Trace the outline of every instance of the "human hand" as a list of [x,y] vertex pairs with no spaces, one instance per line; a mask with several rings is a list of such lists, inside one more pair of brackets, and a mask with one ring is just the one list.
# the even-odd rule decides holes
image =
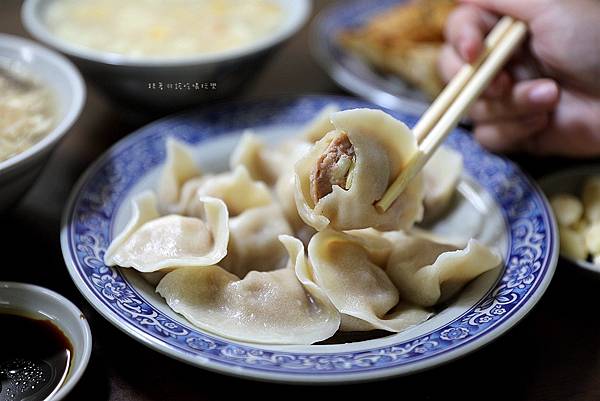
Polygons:
[[[509,15],[528,23],[530,37],[523,51],[499,74],[479,100],[472,107],[469,114],[475,125],[474,135],[483,145],[494,151],[516,151],[523,150],[539,154],[555,154],[580,157],[600,155],[600,23],[600,2],[593,0],[527,0],[462,0],[460,5],[449,17],[446,27],[446,43],[440,58],[440,70],[444,79],[449,80],[464,63],[474,61],[482,49],[484,37],[498,20],[498,15]],[[531,67],[534,63],[540,72],[533,77]]]

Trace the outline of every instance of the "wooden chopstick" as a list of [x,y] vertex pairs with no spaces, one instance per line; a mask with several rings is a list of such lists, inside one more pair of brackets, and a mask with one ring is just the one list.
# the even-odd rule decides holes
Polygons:
[[420,145],[417,151],[379,201],[375,205],[380,212],[385,212],[403,191],[410,180],[415,177],[468,109],[494,78],[526,36],[527,29],[525,24],[508,17],[503,17],[487,37],[485,43],[486,47],[481,57],[474,63],[463,67],[450,82],[422,117],[413,130]]
[[494,27],[487,36],[484,42],[484,49],[476,61],[471,64],[465,64],[455,75],[422,116],[413,129],[413,132],[419,144],[424,138],[437,122],[462,89],[471,78],[476,70],[487,57],[493,48],[497,46],[501,39],[511,27],[514,21],[513,17],[504,16]]

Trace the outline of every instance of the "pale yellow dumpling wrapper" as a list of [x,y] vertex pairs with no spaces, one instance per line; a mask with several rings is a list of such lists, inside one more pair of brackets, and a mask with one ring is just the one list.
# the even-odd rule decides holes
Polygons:
[[338,330],[340,323],[340,315],[320,289],[309,284],[305,286],[298,277],[304,277],[308,268],[303,245],[299,240],[288,236],[281,236],[281,241],[285,246],[289,254],[289,262],[286,268],[268,272],[252,271],[242,280],[218,266],[210,266],[202,269],[182,268],[167,274],[158,285],[157,290],[166,300],[168,305],[175,311],[181,314],[196,326],[227,338],[257,343],[276,344],[310,344],[330,338]]
[[285,215],[288,221],[296,231],[306,225],[301,218],[298,212],[295,201],[295,195],[294,172],[293,170],[285,173],[281,176],[278,179],[275,186],[275,193]]
[[[276,147],[268,146],[265,140],[250,130],[246,130],[243,134],[233,151],[230,157],[229,165],[232,170],[241,165],[246,167],[252,179],[264,182],[270,186],[274,186],[284,174],[293,173],[293,168],[295,163],[305,152],[309,150],[312,143],[302,139],[302,136],[292,138],[284,141]],[[321,134],[323,135],[329,131],[329,129]],[[332,126],[327,118],[330,128]]]
[[123,267],[131,267],[144,273],[184,266],[200,267],[215,264],[226,256],[229,238],[228,217],[227,208],[220,199],[206,197],[199,200],[204,206],[205,220],[177,215],[158,216],[156,196],[150,191],[140,194],[132,200],[132,217],[123,231],[112,241],[104,256],[105,263],[110,266],[117,265]]
[[222,200],[227,207],[230,216],[236,216],[247,210],[254,208],[268,205],[274,202],[274,198],[269,189],[264,182],[253,180],[245,167],[240,165],[231,171],[215,175],[208,175],[201,178],[188,181],[181,192],[188,195],[183,197],[180,206],[182,213],[188,216],[203,217],[203,205],[199,200],[203,197],[214,197]]
[[[372,227],[383,231],[409,228],[423,217],[423,180],[420,174],[412,180],[407,187],[386,212],[380,213],[373,204],[380,199],[404,166],[417,150],[416,141],[408,126],[379,110],[363,109],[355,109],[338,112],[331,115],[331,121],[336,128],[317,142],[309,152],[295,164],[295,200],[300,217],[309,225],[320,231],[328,227],[340,231]],[[311,182],[315,167],[332,142],[341,135],[346,135],[353,148],[354,155],[353,170],[348,175],[349,188],[345,189],[333,184],[331,192],[314,202],[311,193]]]
[[278,204],[274,203],[267,206],[249,209],[237,216],[230,219],[229,224],[230,235],[227,256],[218,264],[222,267],[241,278],[245,277],[248,272],[253,270],[258,271],[273,270],[284,267],[288,258],[288,254],[279,239],[279,235],[293,235],[292,229],[286,220]]
[[312,238],[308,247],[309,258],[312,269],[312,280],[329,298],[342,315],[341,331],[366,331],[376,329],[398,332],[405,330],[426,320],[432,314],[422,308],[400,302],[398,291],[383,269],[374,263],[368,243],[361,238],[327,229],[316,234]]
[[334,128],[330,120],[330,114],[340,110],[337,106],[331,104],[326,106],[311,120],[301,129],[300,133],[291,139],[287,139],[276,147],[268,146],[265,140],[250,130],[245,131],[231,154],[229,165],[232,170],[241,165],[246,167],[252,179],[265,182],[268,186],[272,186],[287,219],[295,232],[301,232],[306,231],[306,225],[299,216],[295,202],[294,194],[295,190],[294,183],[294,163],[310,150],[312,144]]
[[275,184],[274,191],[278,200],[287,219],[294,231],[302,230],[306,225],[299,215],[296,205],[295,199],[294,164],[311,149],[312,144],[304,141],[293,140],[289,140],[280,145],[278,151],[286,155],[285,162],[280,165],[281,173]]
[[302,129],[299,134],[299,137],[311,143],[317,142],[319,140],[326,134],[335,128],[331,122],[330,115],[340,110],[338,106],[334,104],[329,104],[322,108]]
[[369,257],[372,262],[378,266],[385,267],[393,248],[393,244],[383,233],[372,228],[365,228],[367,229],[349,230],[344,233],[360,238],[363,247],[368,250]]
[[226,205],[231,216],[235,216],[251,208],[264,206],[273,203],[274,199],[269,189],[265,183],[253,179],[246,166],[242,164],[238,165],[230,171],[218,174],[203,174],[194,161],[191,146],[172,138],[168,138],[166,142],[166,160],[159,179],[158,191],[159,209],[164,212],[196,217],[203,217],[204,205],[198,200],[203,197],[212,197],[221,199]]
[[262,139],[251,131],[249,130],[243,134],[231,155],[229,164],[232,171],[241,165],[246,167],[252,179],[264,182],[268,185],[274,185],[281,172],[281,166],[285,161],[285,156],[276,150],[268,148]]
[[469,241],[466,248],[460,249],[454,246],[435,242],[421,237],[411,237],[396,232],[392,241],[394,248],[389,257],[386,269],[386,273],[399,291],[401,298],[418,305],[428,307],[444,301],[455,294],[466,284],[481,274],[498,266],[502,261],[500,256],[484,245],[473,239]]
[[436,219],[444,213],[448,208],[461,176],[463,168],[463,159],[461,154],[445,146],[441,146],[435,152],[422,170],[425,188],[424,193],[424,220],[429,221]]
[[190,196],[184,194],[183,187],[187,182],[202,175],[201,171],[195,162],[192,153],[192,147],[183,142],[179,141],[172,137],[168,137],[165,142],[166,150],[166,160],[161,172],[157,191],[158,195],[158,202],[160,210],[169,213],[181,213],[181,207],[180,206],[181,198]]

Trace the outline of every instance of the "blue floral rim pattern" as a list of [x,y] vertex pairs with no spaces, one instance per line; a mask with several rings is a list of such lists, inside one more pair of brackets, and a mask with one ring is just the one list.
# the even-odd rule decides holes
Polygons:
[[[306,96],[286,99],[229,103],[166,118],[141,129],[117,143],[87,171],[73,191],[71,200],[65,211],[61,237],[64,257],[72,277],[79,289],[99,312],[120,328],[158,350],[190,363],[239,375],[266,379],[309,381],[318,374],[318,380],[344,380],[344,374],[360,381],[360,375],[371,373],[382,377],[434,365],[436,360],[448,360],[466,350],[483,344],[506,330],[535,304],[547,286],[555,268],[557,255],[555,226],[546,201],[534,184],[511,162],[487,153],[465,131],[455,130],[448,140],[448,145],[463,153],[466,171],[489,192],[502,211],[509,231],[509,250],[501,276],[492,289],[475,306],[454,320],[424,335],[384,347],[371,347],[351,352],[324,352],[320,346],[314,346],[314,352],[297,352],[277,351],[227,340],[173,320],[151,304],[131,285],[118,269],[107,267],[103,262],[104,253],[110,242],[114,216],[132,187],[150,170],[163,163],[165,156],[165,138],[172,136],[191,144],[197,144],[218,135],[251,127],[260,132],[261,127],[299,125],[307,121],[327,104],[336,102],[342,109],[377,106],[352,98],[329,96]],[[417,116],[385,110],[410,125],[414,125]]]

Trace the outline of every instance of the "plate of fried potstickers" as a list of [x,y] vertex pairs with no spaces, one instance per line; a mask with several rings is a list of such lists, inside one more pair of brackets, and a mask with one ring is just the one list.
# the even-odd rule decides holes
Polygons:
[[437,62],[443,41],[443,29],[448,16],[455,6],[455,2],[451,0],[354,0],[339,2],[321,12],[312,26],[311,47],[316,58],[321,65],[338,84],[353,93],[384,107],[421,113],[443,88],[443,83],[437,69]]
[[202,368],[253,379],[299,383],[364,381],[406,374],[437,366],[469,353],[501,335],[522,319],[541,297],[552,278],[558,255],[556,226],[546,200],[533,182],[510,161],[486,152],[466,132],[457,129],[385,212],[374,205],[418,149],[411,128],[418,115],[381,108],[363,100],[333,96],[303,96],[220,104],[171,116],[139,129],[116,144],[88,169],[74,189],[63,216],[61,244],[68,270],[78,289],[102,316],[136,340],[168,356]]

